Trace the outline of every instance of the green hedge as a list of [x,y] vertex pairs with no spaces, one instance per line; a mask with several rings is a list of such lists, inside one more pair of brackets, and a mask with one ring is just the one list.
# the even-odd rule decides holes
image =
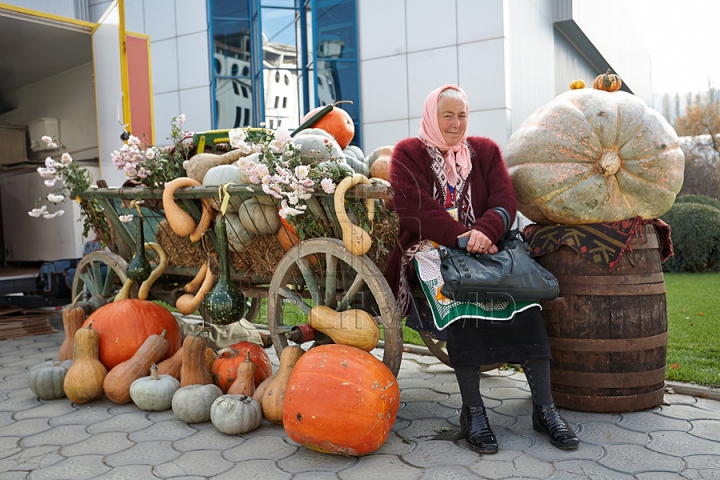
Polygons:
[[709,197],[702,195],[683,195],[676,198],[675,203],[695,203],[699,204],[708,205],[720,210],[720,200]]
[[663,270],[669,272],[703,272],[720,271],[720,210],[711,206],[698,203],[677,203],[660,218],[671,226],[671,236],[674,248],[674,255],[663,264]]

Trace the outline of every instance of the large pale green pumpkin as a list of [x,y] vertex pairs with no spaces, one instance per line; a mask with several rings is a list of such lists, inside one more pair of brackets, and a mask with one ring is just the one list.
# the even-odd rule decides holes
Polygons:
[[616,221],[639,216],[645,219],[658,218],[671,207],[683,183],[684,155],[679,146],[676,132],[660,114],[646,105],[640,98],[622,91],[610,92],[592,89],[579,89],[565,92],[537,110],[521,124],[508,140],[505,156],[515,191],[519,211],[532,221],[543,224],[581,224]]

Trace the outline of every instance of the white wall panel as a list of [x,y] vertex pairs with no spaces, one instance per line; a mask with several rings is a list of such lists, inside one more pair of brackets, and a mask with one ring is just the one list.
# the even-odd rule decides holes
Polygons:
[[209,63],[208,36],[207,32],[202,32],[183,36],[177,37],[177,50],[182,53],[178,57],[179,85],[180,89],[194,88],[209,85],[210,79],[210,73],[208,67]]
[[490,40],[461,45],[458,49],[459,78],[460,86],[465,90],[469,100],[471,110],[482,110],[508,107],[509,102],[509,79],[506,73],[507,66],[506,55],[509,45],[505,39]]
[[141,33],[145,33],[146,24],[145,19],[144,0],[125,0],[125,23],[126,31]]
[[408,104],[407,87],[408,83],[406,63],[406,55],[396,56],[364,61],[361,65],[361,80],[360,84],[361,90],[363,122],[372,123],[391,120],[403,119],[408,117]]
[[406,52],[405,0],[358,0],[359,60],[365,60],[380,57],[398,55]]
[[438,48],[457,44],[457,29],[456,6],[455,0],[406,0],[406,6],[407,44],[408,52]]
[[410,117],[421,117],[424,101],[429,93],[433,90],[446,84],[458,84],[458,55],[456,46],[429,50],[408,54],[408,90],[409,112]]
[[510,128],[509,128],[511,113],[509,109],[498,109],[494,110],[471,111],[468,124],[468,135],[488,137],[497,143],[501,149],[505,146],[510,135]]
[[177,34],[178,36],[202,32],[207,37],[208,24],[207,11],[207,0],[176,0],[176,22]]
[[186,121],[182,128],[186,131],[190,131],[194,132],[201,131],[205,131],[211,129],[212,125],[211,111],[210,107],[211,103],[211,95],[209,85],[204,87],[182,90],[180,92],[180,108],[178,114],[183,113],[186,115]]
[[[187,117],[194,118],[194,112],[185,112],[181,111],[179,92],[174,91],[162,94],[158,94],[154,96],[154,127],[156,143],[160,145],[166,145],[169,143],[167,139],[170,135],[171,130],[170,126],[170,122],[173,117],[177,117],[180,113],[185,113]],[[201,130],[206,130],[210,127],[205,127]]]
[[369,155],[377,148],[388,145],[393,146],[403,139],[417,134],[417,130],[411,131],[409,128],[409,124],[408,120],[391,121],[366,124],[363,130],[363,150],[365,155]]
[[152,70],[153,92],[155,95],[179,90],[179,75],[180,71],[178,65],[177,40],[173,38],[161,41],[154,41],[151,43],[152,49]]
[[506,35],[506,16],[504,13],[506,0],[485,0],[481,1],[473,0],[457,0],[458,24],[457,30],[458,30],[457,38],[459,44],[497,38]]
[[177,35],[175,17],[176,19],[175,8],[175,0],[149,0],[144,2],[145,16],[148,20],[146,27],[146,33],[151,36],[151,40],[154,42],[174,37]]

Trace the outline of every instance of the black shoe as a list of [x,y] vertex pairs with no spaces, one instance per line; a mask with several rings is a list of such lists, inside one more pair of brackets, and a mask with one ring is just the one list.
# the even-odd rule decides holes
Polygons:
[[468,445],[473,450],[477,452],[491,454],[497,453],[498,449],[498,443],[489,425],[484,406],[475,407],[463,405],[460,417],[460,425]]
[[537,405],[533,403],[532,421],[534,429],[539,432],[548,434],[552,444],[561,449],[576,449],[579,445],[579,440],[570,426],[560,415],[556,408],[554,403],[547,405]]

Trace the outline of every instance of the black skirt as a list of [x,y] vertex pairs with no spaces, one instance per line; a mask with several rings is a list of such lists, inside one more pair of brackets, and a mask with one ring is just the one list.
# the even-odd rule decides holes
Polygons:
[[540,307],[532,307],[515,315],[511,320],[502,321],[480,320],[457,320],[447,327],[447,349],[451,366],[473,366],[488,365],[496,363],[520,363],[529,359],[551,359],[551,353],[547,333],[541,315]]

